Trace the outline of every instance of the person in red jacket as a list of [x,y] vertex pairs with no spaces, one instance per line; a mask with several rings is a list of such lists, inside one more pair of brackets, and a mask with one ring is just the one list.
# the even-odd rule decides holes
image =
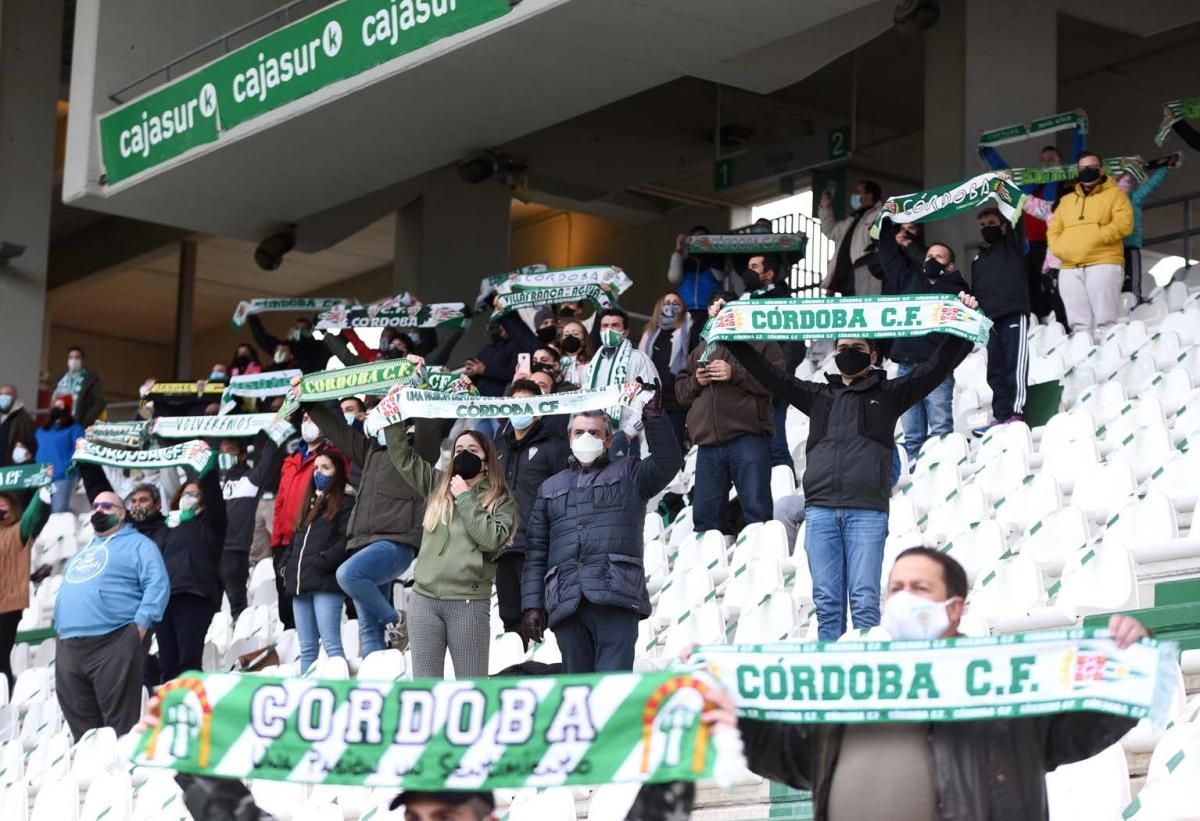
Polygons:
[[276,494],[272,535],[272,561],[275,572],[275,583],[278,593],[279,616],[286,629],[295,627],[291,598],[285,589],[283,574],[287,564],[296,517],[301,507],[314,470],[316,457],[320,454],[329,451],[339,452],[323,437],[318,426],[304,412],[300,429],[301,437],[295,444],[295,449],[283,460],[278,490]]

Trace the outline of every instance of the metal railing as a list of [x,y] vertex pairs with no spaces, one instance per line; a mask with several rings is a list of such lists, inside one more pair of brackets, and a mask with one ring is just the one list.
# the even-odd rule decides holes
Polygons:
[[1200,227],[1194,227],[1192,216],[1192,203],[1200,197],[1200,191],[1155,201],[1143,205],[1143,227],[1146,213],[1154,210],[1179,207],[1181,214],[1181,230],[1143,238],[1142,244],[1144,248],[1178,242],[1182,242],[1182,255],[1187,266],[1192,258],[1192,237],[1200,235]]
[[[823,296],[821,285],[829,269],[829,264],[836,244],[821,232],[819,220],[803,213],[796,213],[771,219],[771,229],[773,233],[800,233],[807,237],[804,256],[792,265],[789,275],[789,283],[795,297],[811,298]],[[748,233],[752,231],[753,225],[734,229],[734,233]]]

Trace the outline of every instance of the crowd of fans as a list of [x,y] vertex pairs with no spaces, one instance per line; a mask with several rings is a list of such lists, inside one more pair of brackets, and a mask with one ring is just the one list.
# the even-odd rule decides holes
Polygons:
[[[73,462],[76,444],[105,413],[103,385],[78,346],[68,349],[65,373],[48,383],[49,412],[37,417],[9,385],[0,386],[0,465],[48,462],[54,473],[48,493],[0,493],[0,652],[5,668],[21,612],[28,604],[29,546],[48,514],[69,510],[77,480],[82,480],[95,536],[68,564],[55,610],[58,698],[74,736],[104,724],[125,731],[138,719],[140,689],[201,666],[207,628],[226,596],[234,619],[247,608],[247,584],[255,564],[271,562],[282,624],[298,631],[301,673],[323,652],[342,657],[341,622],[347,608],[358,620],[361,654],[410,646],[415,677],[441,678],[448,650],[457,677],[487,676],[490,644],[489,605],[495,585],[504,627],[531,643],[553,629],[566,673],[631,670],[638,624],[651,610],[642,558],[644,512],[681,468],[686,449],[695,445],[694,530],[736,533],[744,525],[779,517],[793,535],[803,519],[821,640],[837,640],[849,620],[859,630],[881,623],[880,580],[891,490],[899,476],[893,434],[899,421],[910,462],[926,439],[953,431],[954,368],[970,353],[971,343],[940,334],[895,340],[837,339],[834,373],[810,382],[793,375],[806,354],[804,342],[707,342],[704,329],[728,301],[789,297],[792,259],[781,253],[733,256],[690,253],[683,233],[668,261],[663,290],[639,336],[623,309],[567,303],[539,307],[529,321],[513,311],[490,323],[488,342],[462,362],[462,372],[482,395],[524,397],[642,382],[648,401],[570,416],[516,416],[452,430],[443,420],[416,419],[366,435],[363,417],[382,397],[358,396],[305,405],[292,421],[297,433],[279,447],[266,435],[218,440],[217,468],[199,475],[168,469],[128,472]],[[1131,178],[1112,179],[1078,133],[1071,150],[1077,181],[1033,187],[1015,226],[993,207],[977,212],[980,243],[968,267],[955,249],[926,235],[923,225],[883,222],[877,239],[870,233],[886,203],[880,184],[859,181],[840,221],[827,191],[819,201],[820,226],[835,248],[823,287],[832,297],[941,293],[991,317],[987,378],[993,397],[991,426],[1023,418],[1027,379],[1029,317],[1054,315],[1078,332],[1104,331],[1116,322],[1123,284],[1140,297],[1140,205],[1176,161],[1159,168],[1140,186]],[[323,371],[333,355],[347,365],[397,357],[435,366],[449,363],[462,331],[383,332],[373,348],[351,331],[315,333],[312,317],[297,318],[284,336],[273,336],[259,316],[248,317],[253,341],[239,344],[230,362],[211,365],[207,383],[268,371]],[[834,805],[856,806],[831,773],[804,774],[802,746],[819,742],[749,723],[748,750],[783,780],[832,789]],[[793,464],[783,424],[790,406],[811,418],[801,496],[772,500],[771,469]],[[928,596],[961,603],[966,589],[951,560],[921,554],[921,571],[943,573]],[[218,412],[215,400],[179,405],[148,395],[141,416]],[[406,613],[396,610],[392,588],[415,561]],[[237,412],[277,410],[278,398],[240,402]],[[1042,162],[1061,163],[1056,147],[1045,147]],[[933,747],[963,744],[949,730]],[[881,368],[885,356],[900,366],[894,379]],[[677,509],[685,502],[669,493],[662,504]],[[147,659],[151,632],[157,637],[157,657]],[[987,160],[1002,169],[1005,161],[989,149]],[[490,298],[475,307],[490,314]]]

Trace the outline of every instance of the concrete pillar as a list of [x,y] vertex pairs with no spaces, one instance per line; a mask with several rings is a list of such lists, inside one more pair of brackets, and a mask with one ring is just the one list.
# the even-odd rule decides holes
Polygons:
[[[174,348],[175,378],[180,381],[187,381],[202,374],[193,373],[192,353],[193,349],[193,324],[195,300],[197,247],[195,240],[187,239],[179,242],[179,277],[177,285],[176,324],[176,335]],[[202,378],[207,378],[208,372],[207,368],[203,371]]]
[[[977,174],[988,167],[977,155],[978,136],[984,130],[1013,124],[1057,112],[1057,12],[1054,4],[1038,0],[1010,0],[1004,3],[983,3],[964,0],[945,0],[941,21],[925,35],[925,64],[924,167],[926,187],[943,185]],[[979,241],[975,221],[961,218],[941,222],[930,228],[929,234],[952,244],[966,269]],[[1006,147],[1004,154],[1014,165],[1036,164],[1038,141]]]
[[43,361],[43,340],[51,208],[54,185],[56,126],[56,105],[59,93],[63,0],[5,0],[0,5],[0,242],[24,246],[22,254],[0,265],[0,327],[4,334],[4,344],[0,346],[0,381],[15,383],[24,402],[31,407],[35,404],[38,373]]

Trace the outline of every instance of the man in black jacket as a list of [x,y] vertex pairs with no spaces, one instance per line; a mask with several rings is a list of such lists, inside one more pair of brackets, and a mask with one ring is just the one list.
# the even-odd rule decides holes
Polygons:
[[[518,517],[511,545],[505,548],[498,558],[496,581],[500,615],[506,631],[519,632],[523,614],[521,603],[521,582],[524,566],[528,522],[540,487],[545,480],[567,468],[570,451],[565,438],[565,428],[554,423],[556,419],[533,416],[513,416],[504,423],[495,440],[498,461],[503,469],[508,486],[517,503]],[[508,396],[521,398],[542,396],[539,386],[530,380],[518,379],[509,387]]]
[[220,575],[222,586],[230,604],[230,613],[234,620],[247,608],[247,587],[250,565],[250,552],[254,534],[258,502],[263,486],[273,474],[277,475],[280,469],[278,456],[281,451],[269,437],[262,435],[254,466],[248,465],[246,444],[243,439],[231,438],[222,440],[219,445],[218,464],[227,518],[226,535],[220,563]]
[[[880,583],[891,487],[893,437],[898,417],[937,387],[969,353],[973,343],[949,336],[924,363],[903,378],[889,380],[884,371],[873,368],[878,355],[870,339],[842,338],[836,341],[838,375],[829,375],[826,382],[801,381],[771,366],[746,342],[727,342],[726,346],[757,381],[810,417],[803,490],[806,501],[806,548],[814,589],[820,641],[835,641],[844,633],[847,596],[855,629],[865,629],[879,624]],[[964,292],[958,296],[969,308],[978,304]]]
[[1023,419],[1028,371],[1028,321],[1031,308],[1022,235],[994,208],[986,208],[977,213],[983,243],[971,265],[972,285],[981,310],[994,321],[988,343],[987,381],[993,393],[993,419],[989,424],[973,431],[976,436],[982,436],[990,426]]
[[[1061,765],[1091,757],[1117,741],[1135,725],[1135,720],[1102,713],[1076,712],[1012,719],[918,723],[837,724],[791,724],[736,718],[734,704],[724,690],[712,694],[716,707],[705,720],[739,727],[749,768],[763,777],[813,792],[814,818],[825,821],[849,818],[859,821],[907,821],[911,819],[950,821],[1038,820],[1047,818],[1045,775]],[[945,608],[946,627],[939,638],[959,637],[958,627],[968,589],[965,570],[949,556],[926,547],[901,552],[889,576],[888,620],[901,638],[910,638],[899,625],[916,623],[903,612],[930,609],[922,602],[936,602]],[[1114,615],[1108,625],[1115,642],[1123,649],[1148,634],[1144,627],[1130,616]]]
[[[926,248],[917,237],[916,224],[898,225],[885,221],[881,228],[879,243],[879,256],[889,294],[940,294],[953,295],[970,290],[957,268],[954,251],[943,243],[934,242]],[[954,378],[952,374],[902,416],[905,449],[910,466],[914,465],[920,448],[928,438],[952,433],[954,428],[953,406]],[[944,333],[894,339],[889,357],[899,364],[898,376],[906,376],[927,360],[945,337]]]
[[265,370],[300,368],[305,374],[325,369],[332,354],[327,346],[313,336],[313,324],[310,318],[298,317],[286,341],[269,334],[258,315],[250,315],[247,320],[256,343],[272,357],[273,364]]
[[603,411],[578,412],[570,420],[571,466],[543,483],[530,515],[522,589],[523,635],[539,640],[547,618],[555,632],[566,673],[632,670],[638,622],[651,614],[643,561],[643,528],[647,501],[663,490],[682,466],[682,455],[669,420],[664,417],[656,383],[652,399],[645,404],[641,416],[650,453],[644,460],[631,455],[612,460],[606,455],[613,437],[610,417]]
[[[789,266],[782,254],[774,253],[749,257],[745,278],[748,287],[750,299],[776,299],[789,298],[793,295],[788,279]],[[771,455],[771,467],[784,465],[791,469],[794,475],[795,466],[786,437],[786,423],[787,403],[778,397],[773,400]],[[786,373],[793,374],[807,354],[807,346],[803,339],[779,343],[783,353]]]

